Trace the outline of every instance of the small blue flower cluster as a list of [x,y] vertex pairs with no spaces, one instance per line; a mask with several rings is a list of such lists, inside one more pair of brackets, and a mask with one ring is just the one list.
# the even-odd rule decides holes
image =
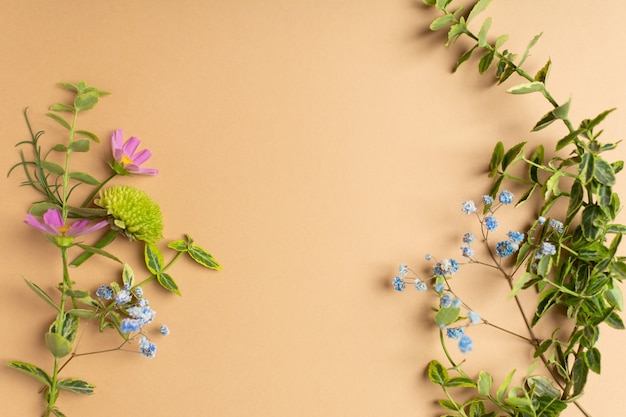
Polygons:
[[[117,330],[124,334],[135,333],[140,333],[145,326],[153,322],[156,312],[151,308],[147,299],[143,297],[143,289],[139,286],[132,288],[127,284],[122,289],[114,282],[111,286],[101,285],[96,292],[97,296],[104,300],[113,300],[116,309],[128,316],[122,319]],[[153,358],[156,353],[156,345],[151,342],[146,336],[142,336],[140,341],[139,352],[144,356],[148,358]],[[160,329],[160,333],[165,336],[169,334],[169,329],[166,325],[162,325]]]
[[[447,309],[451,308],[458,309],[463,306],[463,302],[451,292],[451,290],[444,285],[446,281],[445,277],[452,275],[458,271],[460,265],[453,259],[447,258],[435,263],[433,270],[435,275],[429,280],[435,280],[432,288],[439,298],[439,303],[440,309]],[[419,292],[424,292],[428,289],[428,285],[413,272],[405,263],[398,267],[399,275],[394,277],[392,284],[395,290],[400,291],[406,290],[406,285],[412,281]],[[467,353],[473,349],[473,343],[470,337],[464,334],[463,327],[447,327],[443,324],[440,325],[442,332],[445,327],[448,337],[458,341],[458,346],[462,353]],[[478,313],[468,309],[467,318],[470,322],[464,326],[479,324],[483,321]],[[474,242],[474,236],[468,233],[464,237],[464,242],[469,243]],[[415,274],[415,278],[408,278],[407,275],[410,271]],[[427,259],[433,259],[427,255]]]
[[[545,256],[549,256],[557,254],[557,250],[556,246],[552,243],[548,241],[554,232],[559,235],[564,233],[564,227],[563,223],[559,221],[551,218],[548,222],[548,226],[552,229],[543,235],[546,241],[542,242],[535,253],[534,258],[539,260]],[[537,220],[538,225],[545,225],[547,219],[541,215]]]

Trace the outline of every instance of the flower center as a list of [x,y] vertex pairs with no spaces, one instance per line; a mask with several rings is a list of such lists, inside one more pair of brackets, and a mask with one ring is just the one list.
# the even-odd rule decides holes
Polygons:
[[125,165],[134,164],[132,159],[126,155],[123,155],[122,160],[122,164]]
[[70,229],[70,227],[66,225],[62,225],[64,226],[59,226],[57,227],[60,233],[63,235]]

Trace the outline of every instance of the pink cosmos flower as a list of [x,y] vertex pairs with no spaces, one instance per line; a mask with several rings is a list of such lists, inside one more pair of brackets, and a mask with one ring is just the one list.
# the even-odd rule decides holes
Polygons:
[[158,175],[158,170],[150,168],[143,168],[140,166],[144,163],[151,157],[152,153],[147,149],[136,152],[141,141],[135,137],[131,137],[123,144],[123,131],[118,129],[111,135],[111,143],[113,156],[115,160],[112,167],[119,175],[125,175],[130,173],[144,175]]
[[43,216],[43,224],[35,217],[29,214],[26,215],[25,223],[47,234],[57,236],[76,236],[86,234],[100,229],[107,226],[108,222],[105,220],[99,222],[89,227],[89,220],[84,219],[76,221],[70,225],[64,223],[62,216],[58,209],[49,209]]

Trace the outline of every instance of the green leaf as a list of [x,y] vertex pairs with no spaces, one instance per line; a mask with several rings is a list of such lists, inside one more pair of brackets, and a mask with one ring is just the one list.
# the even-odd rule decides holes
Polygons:
[[66,311],[71,315],[80,318],[91,319],[97,317],[97,315],[94,311],[86,309],[73,309]]
[[530,325],[534,326],[542,316],[554,306],[559,295],[558,289],[552,289],[543,292],[540,297],[535,314]]
[[579,177],[583,184],[588,184],[592,180],[594,173],[594,158],[592,154],[586,153],[582,155],[581,162],[579,166]]
[[540,33],[536,35],[532,39],[527,46],[523,55],[520,61],[517,65],[519,66],[520,68],[528,57],[531,49],[535,45],[542,35],[542,33]]
[[609,114],[615,110],[615,108],[614,108],[604,111],[594,118],[594,119],[586,121],[583,123],[585,130],[589,131],[593,130],[593,128],[603,121]]
[[189,248],[188,244],[186,241],[182,240],[171,241],[167,246],[170,248],[179,252],[187,252]]
[[467,28],[465,23],[462,17],[461,18],[459,22],[453,25],[452,25],[448,33],[448,39],[445,45],[447,46],[451,44],[453,42],[460,36],[467,31]]
[[102,249],[95,247],[83,244],[77,243],[74,244],[87,252],[103,256],[121,264],[123,264],[123,262],[118,258],[112,254]]
[[468,378],[464,377],[456,377],[448,380],[445,385],[447,387],[476,387],[476,383],[472,380]]
[[6,364],[12,368],[20,371],[30,376],[35,378],[45,385],[50,388],[52,384],[52,379],[47,372],[36,366],[25,362],[17,361],[11,361]]
[[600,183],[610,187],[615,184],[615,174],[611,165],[606,161],[598,156],[594,158],[593,169],[593,177]]
[[158,273],[156,276],[159,283],[163,288],[180,296],[181,294],[179,289],[177,285],[173,279],[169,274],[165,273]]
[[156,245],[150,243],[146,243],[145,248],[144,255],[145,263],[147,267],[151,273],[157,275],[163,270],[164,262],[163,256],[161,252]]
[[577,138],[583,131],[579,129],[574,131],[573,131],[557,142],[556,149],[557,151],[560,150],[570,143],[577,139]]
[[59,112],[61,111],[74,112],[74,107],[72,106],[60,103],[56,103],[49,107],[49,110],[53,111],[57,111]]
[[[539,165],[543,165],[544,159],[544,153],[545,153],[543,145],[539,145],[531,156],[530,160],[535,164]],[[538,172],[539,168],[534,165],[529,165],[529,176],[532,181],[539,184],[539,179]]]
[[503,34],[498,37],[494,43],[494,49],[498,50],[504,43],[508,40],[509,36],[505,34]]
[[29,287],[41,298],[55,309],[57,312],[61,310],[59,308],[49,295],[33,282],[25,278],[24,279],[24,280]]
[[471,10],[470,13],[467,18],[467,23],[468,23],[472,20],[480,13],[485,10],[487,6],[491,3],[491,0],[478,0]]
[[502,402],[507,391],[509,387],[511,381],[516,371],[517,370],[512,370],[507,376],[500,386],[499,387],[496,393],[496,397],[500,403],[501,402]]
[[68,147],[63,144],[58,144],[51,148],[52,151],[59,152],[66,152]]
[[561,191],[559,187],[559,182],[564,173],[563,171],[556,171],[546,180],[545,187],[545,191],[544,195],[547,200],[550,194],[557,196],[561,194]]
[[623,295],[621,290],[619,286],[616,285],[611,288],[607,289],[604,293],[604,295],[609,304],[613,306],[620,311],[622,311],[624,307]]
[[436,360],[432,360],[428,366],[428,374],[430,381],[436,384],[444,387],[449,378],[448,373],[444,366]]
[[568,117],[571,100],[568,100],[566,103],[555,108],[552,112],[556,118],[563,120],[566,120]]
[[539,397],[542,396],[547,396],[553,398],[560,398],[561,392],[553,386],[551,380],[544,376],[532,376],[526,379],[527,386],[533,390],[535,395]]
[[473,52],[477,49],[478,45],[474,45],[474,46],[460,57],[457,62],[452,72],[456,72],[457,69],[472,56]]
[[198,263],[208,268],[216,270],[221,270],[222,268],[212,255],[205,250],[201,247],[194,244],[190,244],[188,248],[188,252],[192,259]]
[[40,163],[41,167],[51,172],[52,173],[60,176],[64,174],[64,169],[59,165],[55,163],[47,161],[42,160]]
[[133,287],[134,283],[134,273],[130,265],[125,263],[123,269],[122,275],[122,279],[123,283],[129,287]]
[[517,295],[527,281],[528,279],[533,277],[533,274],[526,272],[517,280],[511,291],[508,296],[508,299],[512,299],[515,295]]
[[89,185],[96,186],[100,185],[100,183],[97,179],[90,175],[86,173],[82,172],[73,172],[69,173],[69,178],[73,179],[82,183],[84,183]]
[[63,413],[56,407],[52,409],[52,413],[56,416],[54,417],[68,417]]
[[58,381],[57,386],[60,389],[70,391],[78,394],[89,395],[93,394],[94,389],[93,385],[85,381],[78,379],[72,378],[70,379],[62,379]]
[[438,400],[439,405],[443,408],[449,410],[457,411],[461,409],[461,404],[459,404],[453,401],[449,400]]
[[584,359],[586,364],[591,371],[600,374],[601,372],[601,352],[595,347],[585,352]]
[[518,410],[530,415],[531,416],[536,416],[534,411],[534,407],[532,402],[529,398],[525,397],[507,397],[504,402],[508,405],[513,407]]
[[74,106],[77,111],[83,111],[91,109],[97,104],[99,97],[98,92],[94,91],[90,91],[77,95],[74,100]]
[[566,219],[566,224],[569,224],[576,214],[582,205],[583,201],[584,194],[584,190],[580,180],[577,179],[573,184],[570,191],[570,198],[567,210]]
[[490,27],[492,23],[492,21],[491,17],[488,17],[484,22],[479,32],[478,37],[478,45],[481,47],[485,47],[487,44],[487,35]]
[[479,394],[485,396],[489,396],[491,388],[493,384],[493,379],[491,375],[484,371],[480,371],[477,383],[477,387]]
[[435,19],[430,25],[430,29],[434,31],[439,30],[451,24],[455,21],[454,15],[450,14],[446,14]]
[[447,326],[455,322],[459,316],[460,312],[460,307],[442,307],[437,313],[435,317],[435,322],[439,325]]
[[582,220],[581,224],[583,235],[587,240],[592,241],[597,239],[601,235],[602,231],[597,225],[598,222],[602,220],[603,213],[602,209],[598,206],[594,205],[589,205],[582,211]]
[[548,59],[547,63],[537,72],[534,78],[535,81],[537,81],[541,82],[545,84],[545,82],[548,77],[551,66],[551,61],[552,60]]
[[491,50],[493,51],[489,51],[482,56],[479,62],[478,69],[480,74],[483,74],[488,70],[492,63],[495,55],[495,51]]
[[577,358],[574,362],[572,369],[572,378],[574,385],[573,395],[575,396],[582,393],[585,385],[586,385],[589,369],[585,362],[583,358]]
[[543,82],[537,81],[526,83],[515,86],[508,89],[507,92],[511,94],[526,94],[534,92],[541,92],[545,94],[545,86]]
[[552,110],[551,112],[546,113],[535,125],[531,131],[535,132],[541,130],[546,127],[548,126],[557,119]]
[[525,146],[527,142],[522,142],[517,144],[508,150],[504,156],[502,162],[502,170],[505,171],[511,164],[519,159],[523,154]]
[[609,316],[605,319],[606,324],[615,329],[620,330],[624,330],[625,328],[624,324],[621,318],[618,314],[613,311],[609,314]]
[[71,352],[72,348],[71,342],[64,337],[57,333],[47,332],[45,335],[45,342],[50,352],[57,358],[61,358],[67,356]]
[[75,92],[77,92],[79,91],[76,85],[69,83],[65,82],[64,82],[57,83],[58,86],[65,89]]
[[90,147],[90,141],[86,139],[80,139],[73,142],[70,147],[71,150],[77,152],[85,152],[89,151]]
[[46,113],[46,116],[52,119],[68,130],[72,130],[70,125],[65,119],[58,115],[54,113]]
[[81,135],[86,137],[92,140],[97,143],[101,142],[100,141],[99,137],[96,134],[89,131],[83,130],[76,130],[75,133],[77,135]]
[[500,140],[496,145],[492,153],[491,159],[489,165],[489,171],[490,169],[489,177],[493,177],[497,174],[499,166],[503,159],[504,155],[504,145]]

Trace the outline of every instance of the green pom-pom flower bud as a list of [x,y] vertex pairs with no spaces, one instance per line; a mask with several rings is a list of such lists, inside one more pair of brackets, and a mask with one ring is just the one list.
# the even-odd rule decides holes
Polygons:
[[150,243],[155,243],[162,237],[163,225],[162,213],[159,206],[144,192],[131,186],[113,186],[101,192],[100,198],[95,201],[97,205],[107,210],[107,212],[113,219],[113,227],[120,231],[132,240],[140,240]]

